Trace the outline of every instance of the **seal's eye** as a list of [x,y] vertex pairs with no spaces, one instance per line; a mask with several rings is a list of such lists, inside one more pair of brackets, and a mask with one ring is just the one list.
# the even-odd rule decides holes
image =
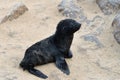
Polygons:
[[64,27],[61,29],[64,30],[66,28]]
[[70,24],[70,26],[75,26],[76,22],[72,21]]

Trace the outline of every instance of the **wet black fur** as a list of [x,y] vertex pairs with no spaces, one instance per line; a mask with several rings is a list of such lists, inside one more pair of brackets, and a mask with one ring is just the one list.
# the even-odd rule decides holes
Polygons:
[[74,20],[70,19],[64,19],[66,20],[62,20],[58,23],[57,28],[55,34],[43,40],[36,43],[27,49],[25,53],[24,57],[20,64],[20,65],[24,70],[28,70],[30,73],[42,78],[46,78],[48,77],[41,72],[33,68],[37,65],[41,65],[52,62],[55,62],[56,66],[62,71],[67,74],[71,73],[70,72],[69,69],[65,60],[65,58],[72,58],[72,54],[70,50],[70,48],[73,38],[74,34],[81,26],[81,24],[80,24]]

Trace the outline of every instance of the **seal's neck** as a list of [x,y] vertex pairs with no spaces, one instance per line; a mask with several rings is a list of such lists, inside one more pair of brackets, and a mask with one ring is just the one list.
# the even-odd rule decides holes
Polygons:
[[61,52],[65,52],[69,50],[72,42],[73,38],[74,35],[72,35],[74,34],[70,35],[65,36],[67,35],[61,35],[59,34],[58,36],[57,32],[54,37],[54,42],[56,46],[57,48],[58,46],[58,48]]

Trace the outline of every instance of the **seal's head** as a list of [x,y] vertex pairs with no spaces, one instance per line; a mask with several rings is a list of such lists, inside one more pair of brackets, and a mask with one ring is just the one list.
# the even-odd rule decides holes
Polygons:
[[66,20],[61,20],[58,24],[57,28],[56,33],[58,33],[62,35],[62,34],[65,35],[70,35],[74,33],[80,29],[81,25],[81,24],[76,21],[72,19],[64,19]]

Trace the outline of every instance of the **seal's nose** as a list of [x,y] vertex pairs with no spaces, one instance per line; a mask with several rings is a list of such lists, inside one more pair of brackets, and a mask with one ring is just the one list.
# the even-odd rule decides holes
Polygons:
[[74,29],[74,32],[78,31],[80,29],[81,25],[80,23],[76,22],[76,26],[75,24],[73,31]]
[[81,24],[77,22],[76,25],[77,29],[80,29],[81,25]]

